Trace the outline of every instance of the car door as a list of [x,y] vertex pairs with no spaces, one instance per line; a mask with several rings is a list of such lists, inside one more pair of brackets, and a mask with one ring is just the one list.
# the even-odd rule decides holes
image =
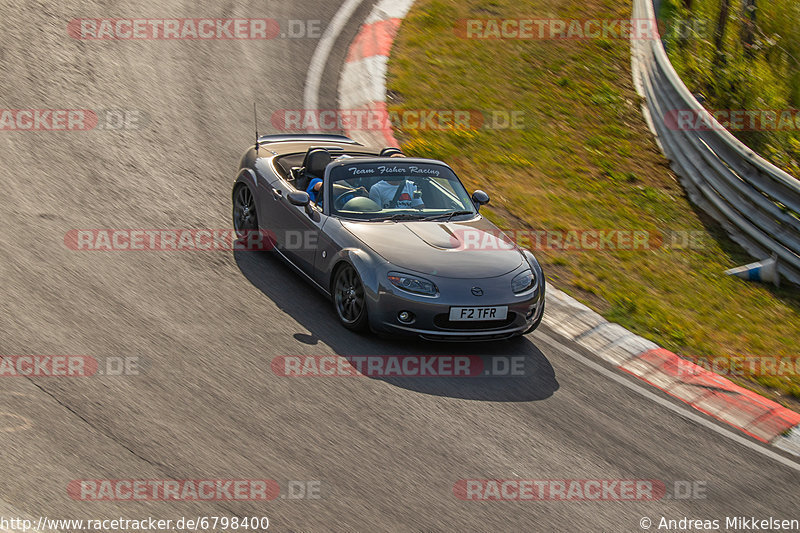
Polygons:
[[[319,208],[312,206],[306,207],[292,205],[288,199],[288,194],[297,190],[283,180],[278,179],[270,184],[266,197],[265,206],[266,216],[272,236],[275,240],[278,251],[298,267],[310,275],[313,269],[316,244],[324,216]],[[307,212],[307,208],[313,214],[313,220]]]
[[314,274],[315,261],[317,253],[324,241],[323,227],[329,218],[316,207],[310,207],[312,211],[310,216],[304,207],[292,206],[293,208],[291,228],[287,230],[285,237],[286,252],[293,262],[311,276],[315,281],[319,281]]
[[256,181],[257,191],[256,195],[258,203],[257,208],[260,229],[265,233],[264,237],[272,241],[270,246],[280,247],[279,238],[283,224],[283,220],[287,218],[289,205],[285,198],[286,193],[290,190],[289,185],[271,170],[266,159],[258,159],[256,163],[257,177]]

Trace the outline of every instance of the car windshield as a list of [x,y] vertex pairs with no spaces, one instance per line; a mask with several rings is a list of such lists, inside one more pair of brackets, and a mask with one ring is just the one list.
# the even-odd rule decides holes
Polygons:
[[331,214],[345,218],[368,220],[408,220],[447,219],[462,215],[474,215],[476,211],[469,195],[453,172],[445,165],[429,162],[397,160],[389,162],[349,162],[332,168],[330,172],[330,193],[333,199]]

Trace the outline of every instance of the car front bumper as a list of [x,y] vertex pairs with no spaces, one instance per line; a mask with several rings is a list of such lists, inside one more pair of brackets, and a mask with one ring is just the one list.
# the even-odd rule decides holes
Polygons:
[[[430,340],[457,341],[478,341],[510,338],[524,333],[541,318],[544,306],[544,284],[542,279],[538,279],[537,285],[530,291],[516,296],[511,290],[511,279],[525,268],[495,278],[471,280],[467,279],[443,279],[420,274],[435,283],[439,289],[439,296],[434,298],[407,293],[381,280],[381,286],[374,298],[368,305],[370,324],[373,331],[394,336],[419,337]],[[508,306],[508,314],[505,320],[463,321],[449,321],[450,307],[489,307]],[[402,322],[398,316],[403,310],[413,314],[413,322]],[[472,287],[480,287],[485,293],[481,296],[474,296],[471,292]]]

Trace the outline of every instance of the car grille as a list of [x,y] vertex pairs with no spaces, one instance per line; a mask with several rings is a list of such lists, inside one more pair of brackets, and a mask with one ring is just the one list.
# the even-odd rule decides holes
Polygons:
[[508,317],[503,320],[466,321],[449,321],[449,314],[439,314],[434,317],[434,323],[439,329],[456,330],[485,330],[500,329],[510,326],[515,320],[516,316],[514,312],[509,312]]

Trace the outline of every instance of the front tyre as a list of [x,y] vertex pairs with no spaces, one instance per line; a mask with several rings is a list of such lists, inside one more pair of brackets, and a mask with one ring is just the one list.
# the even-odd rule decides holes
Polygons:
[[233,225],[238,238],[243,239],[247,238],[250,233],[259,231],[258,217],[253,194],[247,185],[240,183],[235,187],[233,195]]
[[333,303],[340,321],[344,327],[353,331],[364,331],[367,326],[367,311],[364,287],[356,270],[350,264],[346,264],[337,270],[333,285]]

